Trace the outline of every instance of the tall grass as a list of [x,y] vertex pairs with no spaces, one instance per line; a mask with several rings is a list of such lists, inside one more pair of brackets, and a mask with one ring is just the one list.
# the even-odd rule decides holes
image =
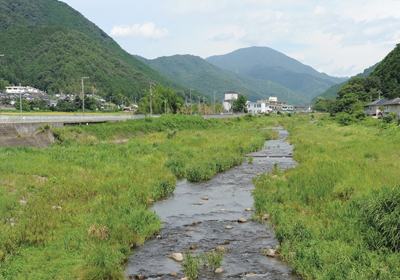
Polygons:
[[278,238],[281,243],[281,256],[291,264],[293,269],[305,279],[400,279],[399,234],[399,168],[400,130],[394,126],[385,127],[370,120],[364,123],[343,127],[327,119],[314,124],[297,122],[290,126],[291,141],[295,146],[295,160],[301,163],[297,167],[278,174],[276,178],[264,174],[256,181],[255,204],[258,213],[270,213]]
[[[265,124],[262,119],[249,117],[227,121],[205,120],[195,117],[172,116],[158,119],[145,119],[137,124],[133,121],[92,126],[83,126],[56,130],[57,135],[66,142],[45,149],[21,148],[0,148],[0,279],[121,279],[124,263],[134,245],[141,244],[161,228],[161,223],[156,213],[147,209],[152,202],[174,191],[177,178],[187,178],[194,181],[209,179],[216,173],[242,162],[244,153],[262,148],[263,141],[273,136],[274,132],[258,129]],[[124,136],[139,132],[147,133],[147,137],[135,137],[123,145],[97,141],[113,139],[114,135]],[[175,129],[179,131],[173,138],[168,137],[167,129]],[[95,137],[96,143],[84,140]]]

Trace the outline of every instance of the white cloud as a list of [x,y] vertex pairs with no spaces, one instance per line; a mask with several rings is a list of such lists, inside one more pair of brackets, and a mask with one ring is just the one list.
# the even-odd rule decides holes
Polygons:
[[114,26],[111,31],[111,36],[118,37],[137,37],[156,38],[160,38],[165,37],[169,35],[169,30],[166,28],[157,28],[155,24],[152,22],[147,22],[143,24],[134,24],[133,26],[121,25]]

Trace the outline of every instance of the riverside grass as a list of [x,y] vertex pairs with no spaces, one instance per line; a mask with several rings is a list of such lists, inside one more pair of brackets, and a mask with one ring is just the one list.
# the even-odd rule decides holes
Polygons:
[[[249,116],[223,121],[213,120],[207,121],[199,117],[171,116],[157,119],[146,119],[137,123],[131,121],[92,126],[79,126],[55,131],[63,143],[44,149],[24,148],[0,148],[0,279],[123,279],[123,268],[125,260],[131,253],[131,245],[142,243],[161,228],[161,223],[157,215],[147,209],[151,202],[173,192],[177,178],[189,177],[194,181],[204,180],[223,170],[243,162],[243,154],[260,149],[265,140],[274,136],[274,131],[260,129],[267,121]],[[113,140],[115,132],[125,137],[149,132],[153,133],[144,137],[135,137],[125,144],[102,143],[102,140]],[[179,129],[174,138],[168,139],[166,129]],[[276,124],[272,117],[268,119],[271,124]]]
[[303,122],[289,125],[291,143],[295,144],[294,159],[300,163],[296,168],[278,173],[277,177],[264,174],[255,181],[256,189],[254,194],[256,210],[261,214],[269,213],[278,238],[281,244],[280,249],[281,257],[290,263],[294,271],[304,279],[400,279],[400,257],[399,253],[400,237],[400,157],[400,128],[394,124],[386,125],[380,120],[369,119],[364,122],[348,126],[340,126],[327,118],[314,124]]

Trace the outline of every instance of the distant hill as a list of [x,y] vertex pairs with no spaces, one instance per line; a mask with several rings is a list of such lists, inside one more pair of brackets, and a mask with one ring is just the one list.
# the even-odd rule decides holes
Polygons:
[[227,70],[254,78],[271,81],[300,94],[305,98],[309,100],[316,96],[321,94],[333,85],[345,81],[345,78],[332,77],[324,73],[320,73],[311,67],[303,64],[296,60],[268,47],[252,47],[248,48],[240,49],[225,55],[213,56],[205,59],[210,63]]
[[[320,97],[327,98],[331,98],[336,99],[338,91],[346,84],[346,82],[342,82],[344,83],[337,84],[329,88],[329,89],[319,96]],[[360,73],[353,77],[356,77],[367,78],[369,74],[373,72],[379,64],[380,63],[376,63],[376,64],[364,70],[363,73]],[[315,103],[316,100],[316,96],[312,101],[312,103]]]
[[0,70],[10,83],[21,83],[37,87],[48,92],[76,92],[80,76],[91,76],[87,84],[94,88],[99,95],[119,94],[132,97],[140,97],[144,88],[148,88],[148,82],[152,81],[174,87],[178,87],[160,75],[155,71],[125,51],[110,37],[103,31],[65,3],[55,0],[0,0],[0,23],[1,53],[5,54],[0,63]]
[[223,94],[228,91],[237,91],[246,95],[249,100],[254,101],[267,98],[270,96],[277,96],[280,100],[284,100],[295,105],[308,103],[308,100],[299,94],[276,83],[233,73],[233,72],[215,66],[199,57],[190,55],[176,55],[168,57],[162,57],[152,60],[148,60],[140,57],[136,57],[164,75],[164,77],[177,83],[180,81],[185,81],[185,86],[195,89],[209,96],[213,96],[213,92],[217,90],[217,96],[220,101],[223,97]]

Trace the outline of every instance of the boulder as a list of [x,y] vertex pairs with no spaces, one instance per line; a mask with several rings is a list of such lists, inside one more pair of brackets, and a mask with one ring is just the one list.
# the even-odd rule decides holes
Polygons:
[[262,216],[262,220],[268,221],[270,218],[270,214],[265,214]]
[[240,223],[246,223],[247,221],[247,219],[243,218],[239,218],[237,221]]

